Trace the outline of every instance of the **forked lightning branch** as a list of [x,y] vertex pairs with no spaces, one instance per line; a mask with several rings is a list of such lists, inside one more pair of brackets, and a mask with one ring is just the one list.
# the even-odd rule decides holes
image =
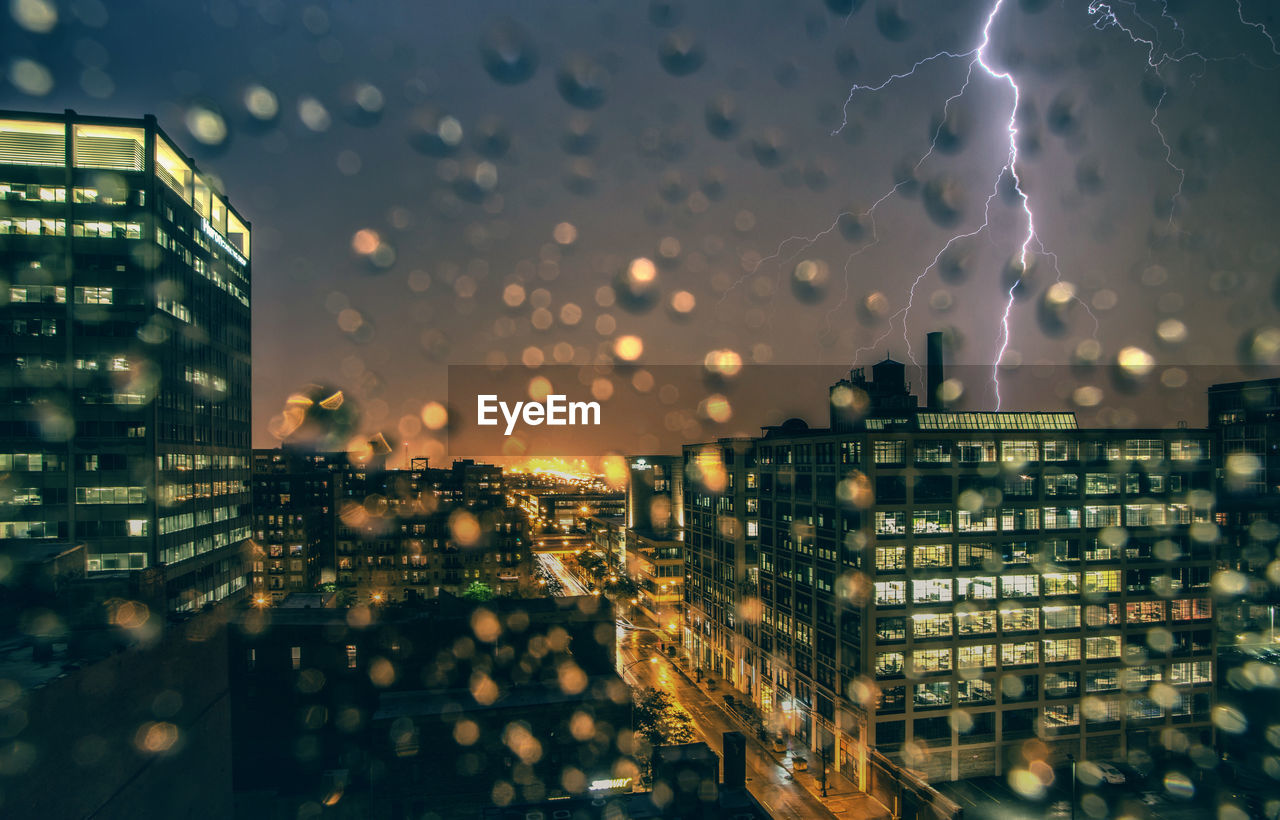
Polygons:
[[565,394],[548,394],[542,402],[530,401],[519,401],[512,403],[499,400],[497,394],[479,394],[477,398],[477,425],[482,426],[496,426],[500,425],[499,414],[506,423],[503,435],[510,436],[519,421],[528,426],[600,426],[601,410],[598,402],[569,401]]

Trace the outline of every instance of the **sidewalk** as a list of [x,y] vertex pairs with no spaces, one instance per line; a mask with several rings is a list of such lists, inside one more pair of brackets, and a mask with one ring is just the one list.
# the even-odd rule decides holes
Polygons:
[[[834,815],[862,820],[890,820],[892,812],[868,794],[857,789],[851,781],[830,767],[827,776],[827,796],[823,797],[820,776],[821,763],[813,751],[803,750],[804,756],[811,766],[811,770],[799,771],[794,770],[791,751],[775,752],[772,743],[762,742],[737,712],[723,706],[723,695],[707,688],[705,682],[698,682],[685,667],[683,658],[666,658],[668,664],[697,689],[708,703],[727,716],[728,722],[742,732],[747,741],[791,773],[791,779],[820,802]],[[735,694],[739,693],[726,685],[726,689]]]

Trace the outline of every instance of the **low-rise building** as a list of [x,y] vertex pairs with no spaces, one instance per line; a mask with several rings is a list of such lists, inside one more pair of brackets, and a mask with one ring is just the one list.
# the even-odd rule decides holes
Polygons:
[[407,509],[388,509],[380,516],[371,515],[362,507],[345,516],[338,525],[336,587],[352,595],[360,602],[379,603],[418,598],[433,598],[445,592],[461,595],[474,584],[484,584],[496,595],[526,595],[532,592],[533,574],[532,550],[524,517],[519,511],[504,506],[486,509],[445,506],[427,514]]
[[594,781],[634,777],[635,766],[618,745],[630,719],[630,691],[614,669],[615,631],[610,603],[596,596],[577,598],[498,599],[482,604],[445,596],[412,606],[333,608],[322,605],[245,610],[232,626],[229,659],[234,717],[235,781],[243,816],[295,816],[300,806],[320,803],[343,817],[418,817],[430,810],[443,817],[469,817],[497,801],[514,802],[587,794]]
[[598,515],[620,517],[625,514],[625,496],[623,492],[605,491],[585,491],[574,488],[552,488],[548,489],[529,489],[516,491],[516,502],[525,512],[532,524],[541,527],[554,527],[563,530],[581,529],[588,518]]
[[673,636],[679,635],[683,623],[684,545],[680,540],[654,538],[629,529],[627,536],[625,572],[637,585],[636,605],[643,613]]
[[290,449],[255,450],[252,470],[253,532],[250,585],[251,597],[257,603],[282,600],[287,594],[315,590],[322,580],[325,570],[332,581],[335,565],[337,510],[341,493],[343,470],[336,469],[331,459],[316,459],[317,454]]

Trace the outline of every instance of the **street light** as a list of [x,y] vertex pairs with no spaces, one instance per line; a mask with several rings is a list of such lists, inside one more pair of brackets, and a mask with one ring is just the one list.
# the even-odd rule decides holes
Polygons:
[[624,672],[633,667],[645,663],[656,664],[659,658],[655,657],[644,658],[638,659],[623,666],[620,672]]
[[[639,659],[624,665],[619,671],[620,677],[623,677],[628,670],[634,667],[645,663],[656,664],[659,658],[655,657],[645,658]],[[637,683],[641,682],[637,676]]]

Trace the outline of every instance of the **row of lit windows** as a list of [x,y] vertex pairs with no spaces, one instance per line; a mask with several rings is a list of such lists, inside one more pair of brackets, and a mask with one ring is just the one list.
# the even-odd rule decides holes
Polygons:
[[45,539],[58,537],[58,523],[45,521],[0,521],[0,538],[7,539]]
[[[66,300],[66,290],[65,286],[40,285],[25,285],[9,287],[9,300],[11,304],[37,303],[52,304],[64,304]],[[74,300],[78,304],[110,305],[113,301],[113,287],[74,287]]]
[[244,469],[250,467],[250,461],[248,457],[239,455],[193,453],[165,453],[157,456],[157,469],[183,471],[209,469]]
[[0,472],[25,471],[35,472],[50,471],[61,471],[65,469],[64,457],[60,454],[38,453],[0,453]]
[[145,503],[147,499],[146,489],[141,486],[121,486],[117,487],[76,487],[76,503],[88,505],[111,504],[136,504]]
[[251,532],[248,526],[241,526],[226,532],[217,533],[213,535],[190,541],[160,550],[160,561],[172,565],[206,553],[215,549],[242,542],[251,537]]
[[[1078,557],[1073,542],[1063,541],[1044,542],[1020,542],[1004,545],[999,557],[990,543],[964,543],[957,546],[958,566],[981,566],[998,558],[1004,563],[1030,563],[1038,555],[1033,549],[1044,549],[1052,560],[1072,560],[1073,554]],[[881,572],[901,571],[907,569],[907,557],[910,552],[912,559],[911,564],[915,569],[949,568],[953,565],[952,556],[952,544],[918,544],[909,548],[902,544],[878,546],[874,547],[874,568]]]
[[[1040,462],[1066,462],[1080,460],[1082,453],[1085,461],[1160,461],[1166,458],[1166,442],[1161,439],[1129,439],[1112,441],[960,440],[916,440],[913,446],[915,463],[922,465],[1002,463],[1015,465]],[[876,465],[900,465],[906,463],[908,442],[904,439],[877,439],[872,442],[872,458]],[[1174,461],[1202,461],[1209,458],[1209,443],[1199,439],[1181,439],[1168,442],[1168,458]],[[845,447],[846,463],[855,463],[860,455],[860,449]],[[791,450],[787,445],[780,445],[778,451]]]
[[[0,199],[7,201],[15,201],[49,203],[65,203],[67,191],[66,187],[23,183],[0,182]],[[121,190],[105,193],[94,187],[74,187],[73,192],[73,201],[78,204],[97,204],[115,206],[127,204],[128,190]],[[145,205],[145,192],[140,190],[137,197],[139,205]]]
[[[1081,556],[1077,540],[1053,539],[1040,541],[1018,541],[1001,544],[997,550],[991,543],[966,542],[955,545],[957,567],[987,567],[991,565],[1028,565],[1041,558],[1057,562],[1077,561]],[[893,543],[873,547],[874,570],[881,573],[906,572],[908,554],[913,556],[912,568],[919,569],[951,568],[952,544],[924,544],[911,547]],[[1153,544],[1135,541],[1124,547],[1110,546],[1095,539],[1088,539],[1083,555],[1087,561],[1115,561],[1124,556],[1135,559],[1152,559],[1171,560],[1185,553],[1178,542],[1172,539],[1163,539]],[[1057,583],[1057,579],[1071,576],[1046,573],[1047,584]]]
[[[153,140],[155,177],[193,208],[211,232],[236,242],[244,256],[248,257],[250,238],[248,229],[227,207],[223,201],[167,141],[157,134]],[[72,129],[71,150],[74,167],[110,169],[131,172],[144,171],[146,133],[142,128],[126,126],[74,125]],[[8,120],[0,123],[0,164],[10,164],[64,167],[67,162],[67,140],[64,123]],[[39,187],[34,192],[42,201],[65,201],[65,188],[59,200],[58,189],[49,186],[48,192]],[[22,199],[27,199],[32,191],[31,186],[22,186]],[[9,185],[7,190],[16,193],[21,186]],[[139,203],[146,203],[139,191]],[[90,200],[87,188],[83,199]]]
[[[993,576],[926,579],[910,581],[902,580],[874,581],[875,599],[877,606],[898,606],[907,604],[907,590],[910,582],[912,593],[911,603],[943,603],[955,600],[973,600],[996,599],[997,579]],[[1004,575],[999,578],[1000,598],[1038,597],[1041,593],[1041,582],[1044,578],[1044,595],[1063,595],[1119,592],[1121,588],[1121,570],[1088,570],[1083,573],[1083,587],[1078,586],[1081,573],[1049,573],[1042,575]]]
[[[974,612],[917,613],[909,617],[900,616],[879,618],[876,622],[875,637],[878,642],[905,641],[908,634],[917,639],[943,638],[955,635],[966,636],[995,633],[997,624],[1005,632],[1041,630],[1042,623],[1044,630],[1080,629],[1082,621],[1082,607],[1078,605],[1005,608]],[[1131,624],[1160,624],[1170,618],[1175,621],[1207,620],[1212,618],[1212,602],[1205,598],[1185,598],[1171,601],[1146,601],[1125,603],[1123,610],[1124,622]],[[1084,607],[1088,626],[1095,627],[1118,625],[1121,610],[1114,610],[1101,606]]]
[[190,367],[186,367],[184,373],[184,377],[187,382],[200,387],[207,387],[216,392],[226,392],[227,388],[227,384],[225,378],[216,375],[212,375],[204,371]]
[[198,498],[207,498],[248,492],[247,482],[240,480],[225,480],[223,481],[187,483],[182,484],[172,483],[161,484],[158,489],[157,498],[159,503],[165,506],[188,501]]
[[[877,709],[882,713],[902,710],[907,692],[911,691],[913,705],[918,709],[950,706],[954,703],[960,705],[995,703],[995,691],[990,680],[935,680],[916,684],[909,689],[904,686],[883,687]],[[1152,684],[1166,682],[1160,667],[1149,667],[1142,670],[1110,670],[1088,673],[1086,684],[1089,692],[1125,691],[1149,692]],[[1117,719],[1119,712],[1106,705],[1116,706],[1117,702],[1090,695],[1080,704],[1058,704],[1044,707],[1045,720],[1051,725],[1076,725],[1081,708],[1091,720]],[[1212,682],[1212,662],[1185,662],[1168,666],[1168,683],[1175,686],[1204,685]],[[1043,690],[1048,697],[1068,697],[1080,695],[1079,673],[1065,672],[1048,676]],[[1178,702],[1185,698],[1170,698],[1169,706],[1176,711]],[[1146,717],[1146,707],[1141,710]]]
[[126,372],[133,369],[128,357],[116,355],[100,358],[78,358],[73,361],[74,369],[84,371]]
[[[139,222],[120,221],[74,220],[72,224],[72,236],[88,238],[113,238],[135,240],[142,239],[142,226]],[[53,236],[66,236],[67,219],[29,218],[0,218],[0,235]]]
[[127,570],[139,570],[146,569],[148,565],[148,557],[146,553],[136,552],[132,553],[105,553],[90,557],[87,561],[87,572]]
[[161,517],[159,521],[159,535],[165,535],[194,527],[227,520],[238,515],[237,507],[223,506],[208,510],[201,510]]
[[905,674],[922,674],[953,671],[953,661],[957,669],[995,668],[998,648],[999,666],[1007,667],[1036,665],[1040,663],[1054,663],[1088,660],[1118,659],[1121,655],[1121,640],[1119,636],[1105,635],[1082,638],[1045,639],[961,647],[957,648],[917,649],[909,653],[898,651],[877,652],[873,666],[877,677],[894,677]]
[[1136,527],[1183,525],[1210,521],[1208,513],[1184,503],[1143,502],[1123,505],[1085,505],[1081,507],[1037,507],[967,510],[954,511],[947,509],[877,510],[874,515],[875,535],[884,536],[962,533],[974,533],[1004,531],[1053,530],[1118,527],[1122,525]]
[[1078,428],[1073,413],[1052,412],[1042,413],[1018,412],[957,412],[953,413],[917,413],[917,423],[922,430],[976,430],[980,429],[1001,430],[1065,430]]

